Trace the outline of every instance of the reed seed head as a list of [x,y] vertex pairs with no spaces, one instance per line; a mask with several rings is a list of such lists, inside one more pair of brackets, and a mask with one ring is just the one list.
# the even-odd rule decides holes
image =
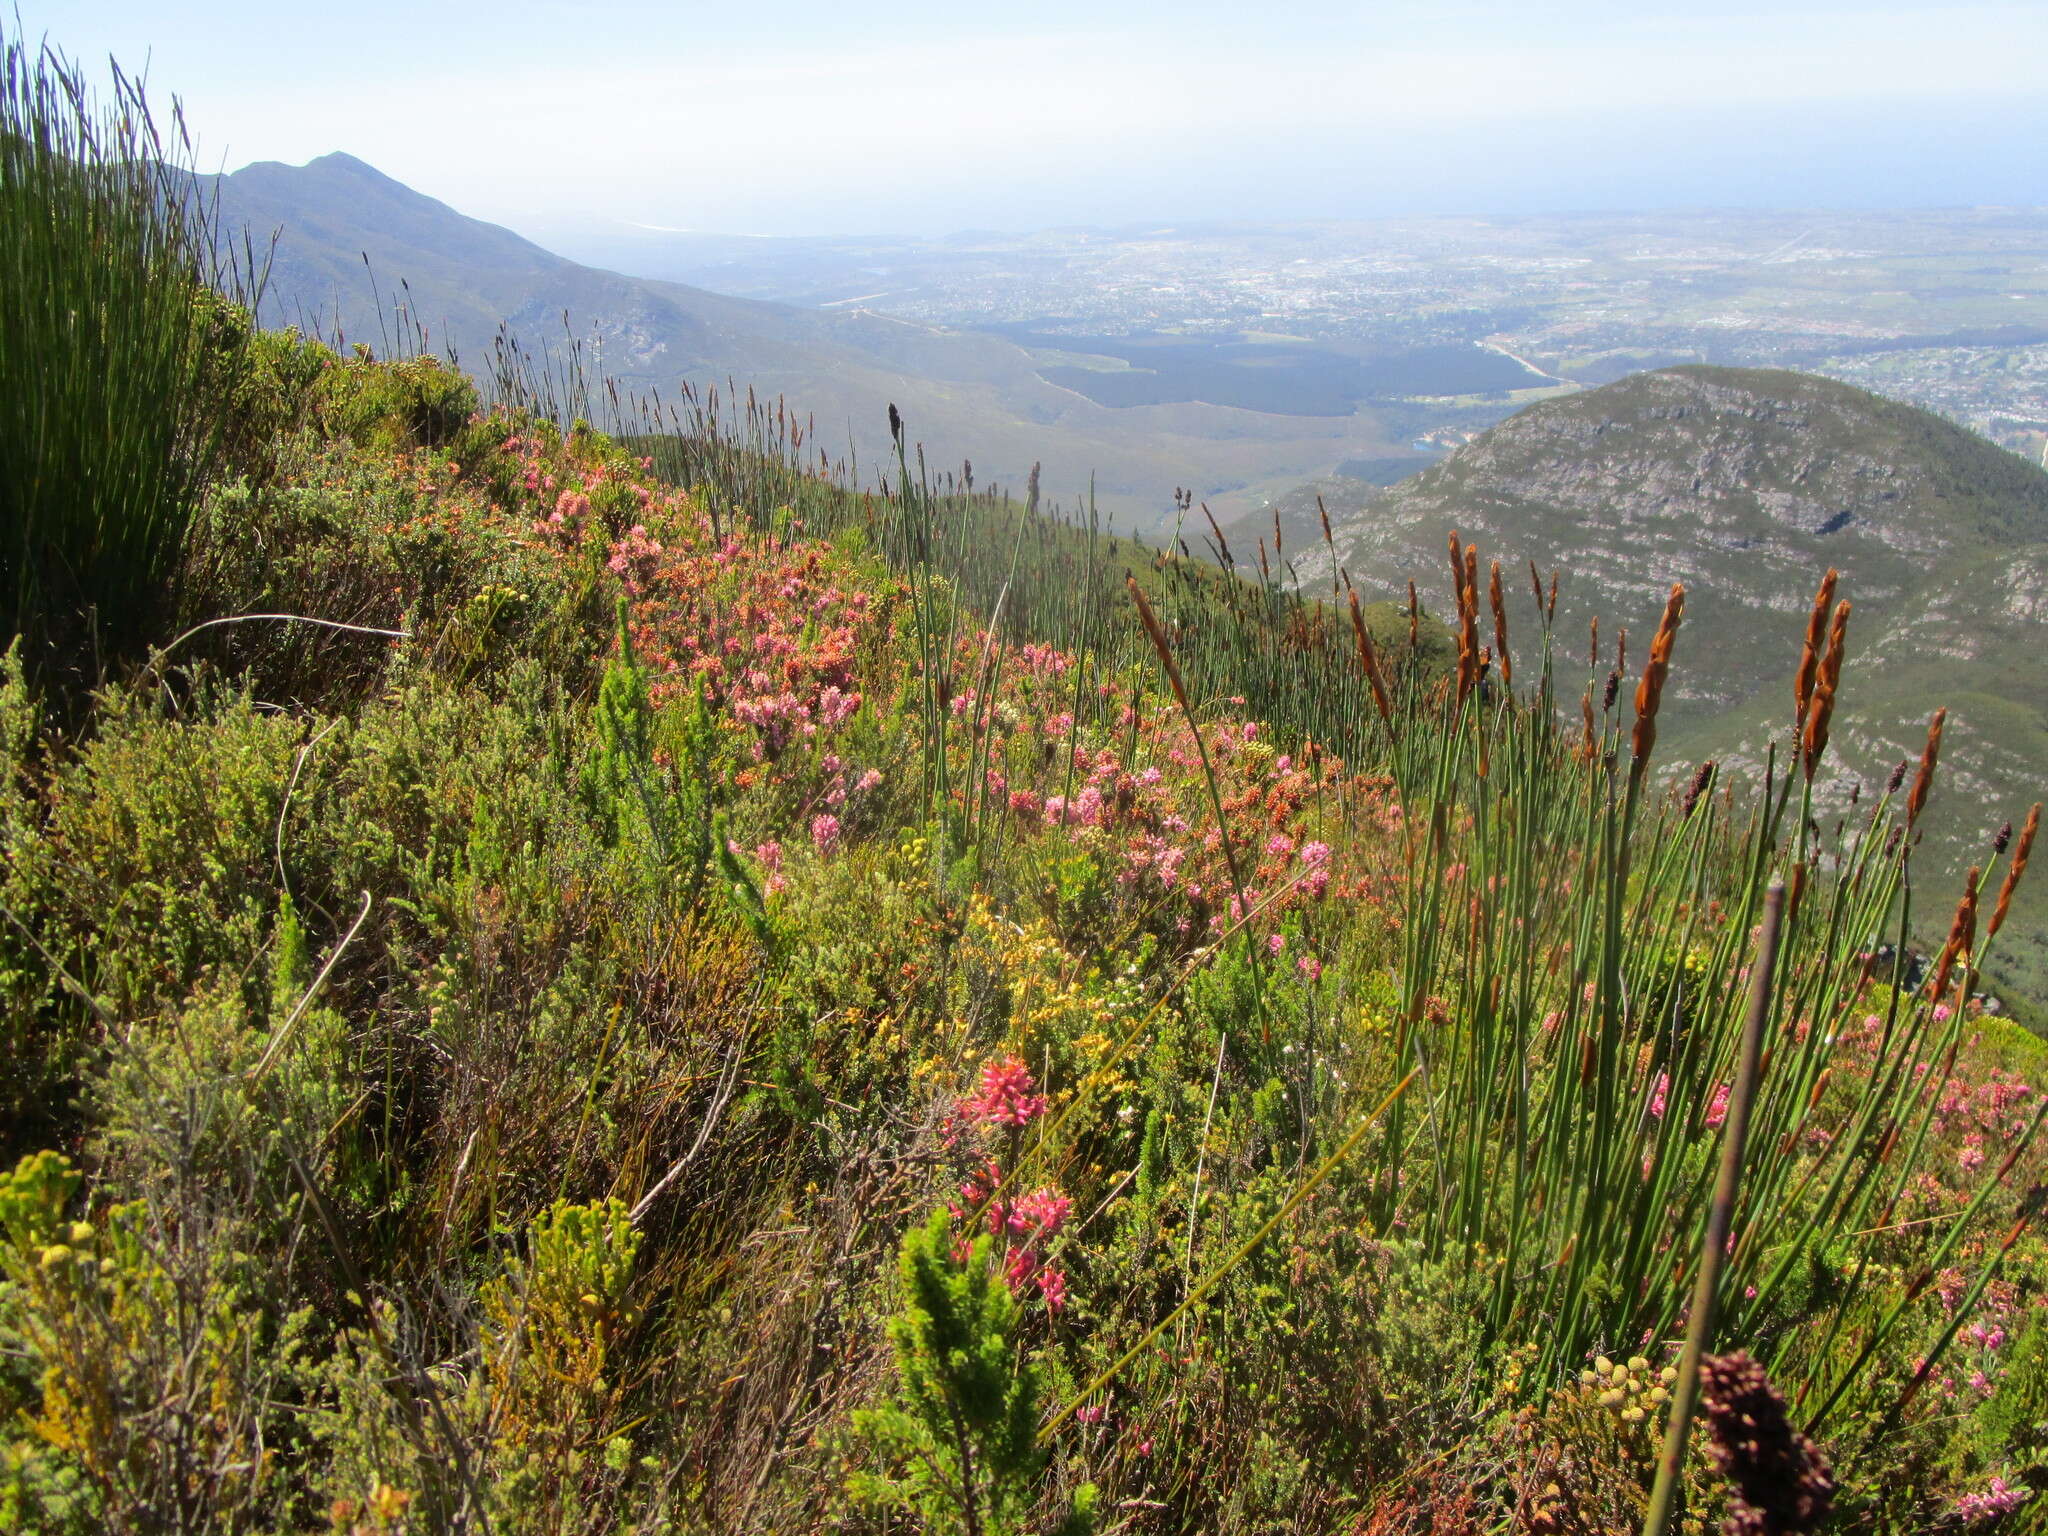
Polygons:
[[1947,711],[1945,707],[1937,709],[1931,721],[1926,742],[1908,799],[1907,814],[1907,825],[1909,829],[1916,824],[1931,791],[1933,777],[1938,761]]
[[1929,990],[1930,997],[1939,1000],[1943,995],[1954,966],[1959,962],[1968,965],[1975,946],[1978,889],[1981,878],[1981,868],[1973,866],[1966,877],[1965,888],[1952,921],[1951,929],[1937,964]]
[[1656,720],[1669,671],[1671,656],[1682,617],[1684,594],[1683,585],[1674,583],[1652,644],[1649,659],[1639,683],[1635,699],[1636,718],[1631,745],[1633,772],[1640,775],[1656,742]]
[[1821,581],[1810,612],[1799,666],[1795,682],[1795,727],[1803,732],[1805,726],[1822,656],[1821,645],[1830,607],[1839,578],[1838,572],[1831,566]]
[[1714,1462],[1731,1485],[1726,1536],[1788,1536],[1818,1530],[1832,1510],[1836,1482],[1818,1446],[1791,1425],[1783,1398],[1771,1384],[1762,1366],[1743,1350],[1726,1355],[1706,1357],[1701,1366],[1701,1405]]
[[1987,938],[1994,937],[2005,922],[2014,892],[2025,870],[2040,824],[2042,805],[2038,801],[2031,809],[2019,837],[2012,859],[2002,883],[1987,930]]
[[1500,563],[1496,559],[1490,566],[1489,597],[1494,628],[1495,652],[1498,658],[1503,685],[1512,685],[1512,665],[1508,646],[1506,617]]
[[1805,777],[1810,784],[1826,749],[1832,712],[1845,656],[1847,621],[1853,605],[1844,599],[1836,608],[1827,635],[1825,651],[1818,665],[1810,695],[1802,702],[1805,724],[1802,752]]
[[1356,592],[1349,591],[1350,613],[1360,655],[1360,659],[1373,695],[1376,707],[1383,720],[1391,727],[1393,713],[1387,690],[1381,676],[1378,659],[1367,629]]
[[1701,797],[1710,785],[1716,766],[1715,760],[1708,759],[1701,762],[1697,769],[1684,798],[1681,809],[1681,819],[1689,819]]

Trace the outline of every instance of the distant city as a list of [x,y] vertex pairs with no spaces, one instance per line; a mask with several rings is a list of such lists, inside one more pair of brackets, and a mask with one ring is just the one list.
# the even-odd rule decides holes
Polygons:
[[[573,258],[749,297],[996,332],[1030,349],[1045,378],[1111,405],[1188,400],[1318,416],[1398,406],[1400,436],[1419,454],[1441,453],[1535,398],[1682,361],[1794,368],[1839,378],[1940,412],[2005,446],[2038,459],[2048,444],[2048,209],[1937,209],[1880,213],[1715,212],[1051,230],[1026,236],[970,234],[937,240],[750,239],[623,229],[552,233],[551,244]],[[1465,350],[1467,362],[1446,370],[1449,348]]]

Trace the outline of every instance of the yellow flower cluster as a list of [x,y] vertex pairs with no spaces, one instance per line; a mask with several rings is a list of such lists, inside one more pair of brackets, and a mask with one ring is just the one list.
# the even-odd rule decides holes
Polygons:
[[1627,1423],[1640,1423],[1670,1399],[1670,1386],[1676,1380],[1677,1370],[1668,1366],[1654,1373],[1647,1359],[1639,1355],[1619,1364],[1604,1356],[1600,1357],[1592,1368],[1580,1371],[1579,1388],[1582,1396],[1589,1397]]

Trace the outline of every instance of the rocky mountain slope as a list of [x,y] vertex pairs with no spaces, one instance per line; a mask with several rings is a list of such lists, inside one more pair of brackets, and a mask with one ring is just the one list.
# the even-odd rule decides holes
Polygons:
[[[1525,565],[1562,573],[1556,633],[1562,692],[1598,676],[1588,664],[1588,621],[1600,616],[1604,673],[1624,625],[1639,658],[1670,581],[1687,584],[1687,613],[1667,700],[1666,763],[1713,755],[1734,766],[1761,764],[1773,734],[1784,736],[1804,621],[1820,572],[1834,565],[1854,606],[1850,653],[1823,800],[1840,806],[1856,783],[1875,789],[1900,758],[1918,754],[1934,707],[1951,709],[1927,865],[1939,877],[1922,901],[1929,923],[2007,816],[2017,817],[2048,785],[2048,473],[1944,420],[1834,381],[1781,371],[1682,366],[1527,408],[1435,466],[1389,489],[1336,480],[1304,487],[1277,506],[1292,575],[1313,590],[1341,564],[1366,593],[1391,595],[1416,578],[1429,602],[1443,600],[1446,534],[1453,528],[1503,564],[1518,652],[1537,630]],[[2001,975],[2048,1001],[2048,907],[2038,880],[2002,942]],[[1241,523],[1238,539],[1273,538],[1272,513]],[[1332,519],[1332,540],[1323,543],[1315,499],[1320,493]]]

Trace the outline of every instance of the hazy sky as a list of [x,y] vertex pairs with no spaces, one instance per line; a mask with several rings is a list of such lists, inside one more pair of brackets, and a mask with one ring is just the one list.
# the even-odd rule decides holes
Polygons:
[[86,61],[147,65],[153,97],[182,96],[208,168],[346,150],[464,211],[537,234],[592,220],[753,233],[922,233],[1129,220],[1537,211],[1630,207],[2048,203],[2048,5],[1735,0],[1422,0],[1372,4],[1042,0],[1001,8],[928,0],[561,4],[362,0],[317,10],[239,0],[20,0],[24,26]]

